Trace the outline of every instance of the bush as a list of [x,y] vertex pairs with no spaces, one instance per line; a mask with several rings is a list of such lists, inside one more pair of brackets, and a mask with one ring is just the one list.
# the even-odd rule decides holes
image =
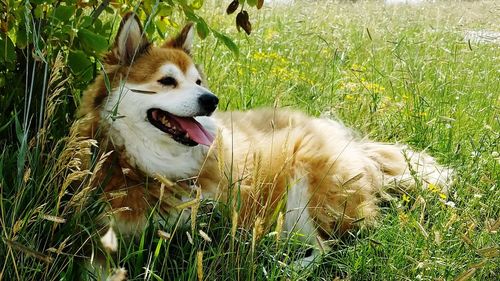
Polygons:
[[[79,273],[72,269],[74,255],[81,252],[82,232],[91,233],[95,229],[86,229],[84,221],[99,212],[99,206],[88,206],[88,212],[79,212],[80,216],[74,216],[67,204],[73,194],[67,184],[83,173],[69,162],[78,160],[83,152],[69,135],[69,129],[82,92],[102,68],[100,58],[114,40],[114,35],[124,13],[134,10],[143,22],[148,38],[162,38],[179,30],[180,21],[195,21],[198,35],[203,39],[211,33],[234,52],[238,51],[236,45],[225,35],[210,28],[196,12],[203,4],[203,0],[187,1],[178,0],[160,1],[143,1],[119,0],[115,1],[39,0],[23,1],[7,0],[1,2],[0,25],[0,145],[2,150],[0,158],[1,228],[4,233],[0,247],[0,254],[5,260],[0,275],[8,279],[14,276],[21,280],[30,279],[50,280],[59,278],[62,271],[70,281]],[[71,249],[62,247],[57,250],[50,245],[71,245]],[[51,252],[57,251],[55,259],[50,256]],[[73,254],[64,257],[62,250]]]

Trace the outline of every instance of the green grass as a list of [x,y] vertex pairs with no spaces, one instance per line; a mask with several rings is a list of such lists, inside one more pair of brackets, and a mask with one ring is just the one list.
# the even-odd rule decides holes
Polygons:
[[[413,190],[405,200],[400,198],[384,204],[379,226],[361,230],[333,243],[332,251],[325,256],[317,267],[299,269],[286,266],[306,253],[307,247],[292,238],[276,243],[275,237],[263,235],[252,250],[252,230],[238,230],[234,240],[231,236],[231,212],[222,206],[212,209],[207,205],[200,211],[197,224],[213,241],[207,242],[195,230],[192,244],[185,233],[192,230],[188,227],[177,227],[153,221],[140,238],[130,243],[123,240],[114,261],[128,269],[132,280],[197,280],[197,253],[203,250],[203,280],[331,280],[336,277],[354,280],[498,280],[500,276],[500,156],[500,45],[464,42],[463,35],[466,30],[496,30],[500,25],[498,2],[446,2],[416,6],[384,6],[380,2],[336,3],[325,1],[310,1],[250,13],[254,32],[250,37],[236,33],[232,18],[223,15],[223,8],[208,3],[202,12],[210,26],[226,31],[241,46],[239,59],[212,38],[197,42],[195,57],[204,66],[211,90],[219,96],[221,110],[248,109],[264,106],[294,107],[316,116],[330,116],[341,119],[350,127],[375,140],[406,143],[418,149],[426,149],[442,163],[455,169],[457,178],[445,201],[454,203],[455,207],[446,206],[439,194],[430,190]],[[67,139],[61,138],[69,131],[60,124],[70,124],[75,107],[63,97],[55,97],[54,113],[26,119],[23,115],[23,103],[17,105],[18,115],[1,114],[2,125],[9,123],[17,128],[11,142],[2,142],[0,166],[0,221],[1,225],[0,262],[0,280],[69,280],[90,278],[89,273],[79,267],[91,250],[81,250],[99,226],[92,224],[102,207],[97,203],[74,208],[68,203],[74,191],[62,189],[69,167],[57,163]],[[40,122],[38,141],[22,122]],[[165,240],[158,238],[157,229],[172,233],[172,239]],[[71,79],[61,86],[71,89]],[[98,198],[98,190],[89,195]],[[62,217],[65,223],[53,222]]]

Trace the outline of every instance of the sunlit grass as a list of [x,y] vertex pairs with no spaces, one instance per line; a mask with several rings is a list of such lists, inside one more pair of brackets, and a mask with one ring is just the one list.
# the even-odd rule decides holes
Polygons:
[[[380,222],[375,228],[362,230],[340,240],[332,240],[332,251],[323,258],[317,267],[299,269],[288,266],[308,251],[295,237],[279,240],[274,233],[255,236],[257,229],[233,229],[234,214],[230,207],[203,203],[194,227],[169,225],[154,220],[136,241],[119,238],[120,247],[111,264],[125,267],[133,280],[195,280],[202,276],[204,280],[285,280],[349,278],[353,280],[442,280],[459,279],[494,280],[499,278],[500,178],[500,45],[468,43],[462,39],[466,30],[495,30],[500,24],[498,3],[492,2],[448,2],[415,6],[385,6],[380,2],[345,2],[313,1],[250,12],[254,32],[250,37],[236,32],[232,18],[223,15],[224,8],[209,2],[202,13],[209,25],[230,35],[241,47],[238,59],[212,37],[198,42],[194,52],[197,60],[204,65],[210,87],[221,99],[220,110],[244,110],[263,106],[294,107],[312,115],[339,118],[351,127],[375,140],[407,143],[418,149],[426,149],[443,163],[456,169],[456,182],[447,195],[431,187],[427,190],[417,190],[384,204]],[[80,179],[97,167],[83,167],[77,160],[90,155],[94,143],[78,143],[76,138],[61,140],[45,136],[33,141],[25,138],[22,116],[13,116],[18,125],[19,145],[4,146],[0,163],[1,214],[0,279],[11,280],[70,280],[90,276],[81,266],[85,258],[75,259],[74,255],[89,257],[93,252],[91,239],[102,226],[93,223],[103,207],[98,204],[82,205],[80,201],[100,192],[84,183],[66,190],[72,181]],[[41,133],[48,130],[51,120],[69,118],[75,113],[53,109],[62,107],[55,95],[47,107],[47,120]],[[57,83],[64,80],[54,73],[53,92],[66,85]],[[14,167],[21,162],[16,171],[7,170],[3,167]],[[65,166],[59,161],[74,159]]]

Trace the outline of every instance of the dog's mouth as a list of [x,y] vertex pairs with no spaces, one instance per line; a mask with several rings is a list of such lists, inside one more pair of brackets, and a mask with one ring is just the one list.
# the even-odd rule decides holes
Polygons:
[[214,140],[214,136],[209,132],[198,122],[192,117],[180,117],[156,108],[147,110],[147,117],[149,122],[154,126],[163,132],[168,134],[176,141],[187,146],[195,146],[199,144],[210,146]]

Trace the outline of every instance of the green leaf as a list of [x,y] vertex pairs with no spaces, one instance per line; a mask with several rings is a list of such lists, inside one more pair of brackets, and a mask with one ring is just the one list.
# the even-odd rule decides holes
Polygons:
[[188,20],[198,22],[198,18],[196,14],[189,8],[185,8],[184,11],[184,13],[185,15]]
[[102,26],[101,31],[101,35],[103,35],[105,37],[109,37],[113,30],[113,22],[111,21],[106,21]]
[[150,15],[153,10],[154,6],[156,5],[155,1],[151,0],[143,0],[142,3],[141,7],[146,14],[149,15]]
[[104,10],[105,12],[112,15],[113,13],[114,15],[114,11],[112,7],[107,6]]
[[15,61],[16,57],[15,48],[13,43],[9,37],[4,35],[5,34],[0,34],[0,62],[11,62]]
[[158,4],[158,10],[156,15],[162,17],[169,16],[171,15],[173,11],[173,7],[167,4],[167,3],[162,2]]
[[149,24],[144,26],[144,29],[146,34],[148,38],[152,38],[156,29],[156,25],[155,22],[151,21],[150,20]]
[[75,17],[78,18],[80,18],[82,15],[84,11],[84,9],[82,8],[78,8],[75,13]]
[[235,42],[232,39],[225,35],[221,33],[214,30],[212,30],[213,33],[218,40],[222,41],[223,44],[226,45],[227,48],[232,51],[235,56],[238,57],[239,55],[239,49]]
[[205,21],[201,18],[197,18],[196,25],[196,27],[198,35],[201,39],[205,39],[208,34],[209,34],[210,30],[208,26]]
[[88,56],[83,51],[79,50],[73,51],[73,50],[69,52],[68,58],[68,62],[69,66],[73,72],[77,74],[86,70],[93,65],[92,64],[92,63]]
[[91,26],[93,21],[92,17],[88,16],[83,16],[80,20],[80,26],[83,27],[87,27]]
[[76,9],[72,6],[60,6],[55,9],[54,16],[61,21],[65,22],[69,20],[74,14]]
[[77,50],[75,51],[70,51],[68,57],[68,64],[73,73],[81,79],[81,80],[86,81],[90,80],[92,77],[92,63],[88,56],[83,51]]
[[195,10],[196,10],[200,9],[203,5],[204,1],[202,0],[194,0],[190,5],[191,8]]
[[86,51],[91,54],[99,54],[107,50],[108,48],[108,42],[106,38],[87,29],[80,29],[78,32],[78,38],[84,49]]
[[53,1],[41,0],[31,0],[30,2],[38,5],[46,3],[49,4]]
[[34,13],[35,18],[39,19],[43,17],[43,7],[40,5],[38,5],[34,10],[33,15]]
[[94,22],[93,27],[93,31],[97,33],[98,34],[102,34],[102,22],[98,17]]
[[156,21],[156,27],[158,31],[158,33],[162,36],[164,36],[167,30],[167,25],[160,19]]
[[247,2],[249,6],[254,7],[256,6],[258,1],[256,0],[248,0],[245,2]]
[[22,49],[26,47],[28,43],[29,38],[27,32],[24,17],[19,21],[18,26],[18,28],[16,34],[16,46],[17,48]]
[[193,21],[197,24],[196,25],[197,32],[200,38],[204,39],[209,34],[210,30],[208,26],[204,20],[193,12],[191,9],[187,8],[183,10],[188,20]]

